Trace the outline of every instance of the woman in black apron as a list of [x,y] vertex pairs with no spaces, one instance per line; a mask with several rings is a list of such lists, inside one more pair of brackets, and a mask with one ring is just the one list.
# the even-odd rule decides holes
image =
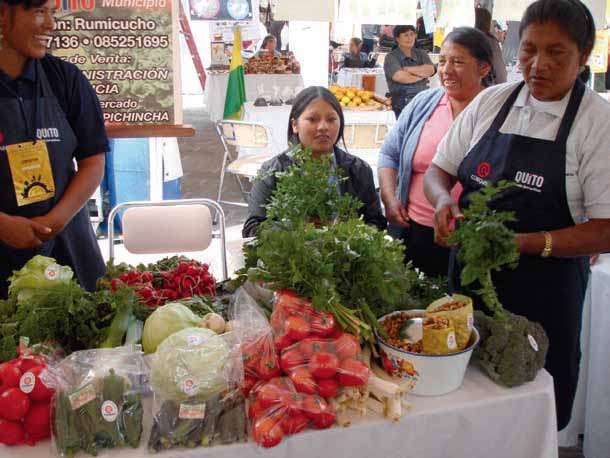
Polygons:
[[[498,272],[492,276],[502,304],[509,310],[542,324],[550,340],[546,368],[554,378],[559,430],[569,424],[578,378],[580,351],[579,345],[582,309],[588,275],[588,255],[610,249],[610,220],[592,216],[587,222],[575,221],[570,206],[571,196],[565,181],[575,172],[566,168],[568,138],[578,115],[589,109],[582,101],[586,94],[588,102],[596,96],[578,78],[580,67],[586,63],[594,43],[595,28],[591,14],[583,4],[576,0],[538,0],[527,9],[521,23],[521,40],[520,61],[526,82],[496,89],[496,94],[502,90],[509,93],[508,98],[496,108],[490,102],[473,108],[472,126],[485,122],[481,113],[492,113],[491,125],[478,141],[474,141],[455,173],[450,173],[442,165],[444,145],[439,146],[434,162],[425,179],[426,195],[436,209],[435,226],[437,241],[441,244],[448,235],[451,220],[463,218],[459,209],[468,205],[470,194],[479,190],[487,183],[505,179],[518,185],[493,203],[494,209],[514,211],[518,221],[511,226],[517,233],[521,256],[517,269]],[[542,102],[567,102],[554,139],[549,140],[508,133],[506,127],[517,115],[511,115],[523,90],[529,91],[529,97]],[[464,189],[458,204],[452,201],[447,192],[456,175]],[[454,255],[450,265],[450,272],[460,273]],[[592,198],[584,185],[584,202]],[[527,125],[516,128],[527,132]],[[453,282],[458,281],[460,275],[453,275]]]
[[[81,285],[88,290],[93,290],[97,279],[104,274],[104,263],[86,210],[84,206],[99,184],[104,171],[104,154],[108,146],[98,101],[93,90],[77,68],[46,54],[46,44],[54,26],[55,0],[0,0],[0,29],[2,33],[0,50],[0,299],[7,296],[8,278],[36,254],[54,257],[60,264],[72,266]],[[81,123],[92,120],[95,125],[82,127]],[[58,93],[65,98],[60,104]],[[78,106],[82,106],[82,115],[78,113]],[[74,166],[74,158],[78,165],[78,172]],[[93,134],[95,139],[86,139]]]

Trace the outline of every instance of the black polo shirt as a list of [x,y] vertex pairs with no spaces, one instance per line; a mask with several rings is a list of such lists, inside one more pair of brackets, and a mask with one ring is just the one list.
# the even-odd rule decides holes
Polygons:
[[[109,144],[105,129],[102,111],[96,94],[90,83],[79,69],[75,65],[50,55],[46,56],[40,60],[42,67],[60,105],[66,115],[68,122],[73,130],[78,142],[74,157],[78,160],[109,151]],[[0,70],[0,80],[5,84],[0,84],[0,98],[10,98],[15,96],[4,86],[6,85],[24,99],[32,99],[35,91],[35,69],[34,60],[30,60],[26,63],[22,75],[13,80],[7,74]]]

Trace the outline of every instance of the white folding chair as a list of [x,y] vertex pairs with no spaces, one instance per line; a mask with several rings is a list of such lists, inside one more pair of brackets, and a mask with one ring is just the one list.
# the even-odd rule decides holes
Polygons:
[[[223,281],[228,278],[226,252],[225,215],[220,205],[209,199],[183,199],[185,200],[147,201],[128,202],[118,205],[112,209],[108,218],[109,224],[108,240],[109,244],[109,259],[114,259],[114,243],[115,239],[114,218],[120,210],[124,210],[121,220],[122,226],[123,243],[128,252],[135,254],[149,254],[194,252],[206,250],[210,245],[214,237],[220,239]],[[213,224],[210,208],[214,209],[219,220],[219,231],[213,231]]]
[[[250,181],[256,177],[263,163],[272,157],[271,147],[272,143],[270,130],[264,124],[243,121],[223,120],[216,123],[216,128],[225,150],[222,165],[216,203],[239,206],[247,206],[249,192],[243,179]],[[225,173],[232,173],[237,180],[245,202],[222,201],[222,195]],[[261,149],[260,153],[246,155],[240,157],[239,148]],[[232,153],[229,147],[235,148]]]

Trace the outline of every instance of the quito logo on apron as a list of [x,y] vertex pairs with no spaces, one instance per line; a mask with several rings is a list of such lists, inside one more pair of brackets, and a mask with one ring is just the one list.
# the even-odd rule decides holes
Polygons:
[[537,192],[541,192],[545,179],[543,176],[534,174],[527,172],[521,171],[517,171],[514,179],[518,186],[522,188]]

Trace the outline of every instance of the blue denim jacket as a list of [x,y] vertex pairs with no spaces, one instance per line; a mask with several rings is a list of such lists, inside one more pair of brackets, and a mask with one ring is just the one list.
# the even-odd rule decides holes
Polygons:
[[405,207],[408,202],[408,196],[412,172],[413,157],[416,150],[423,127],[446,92],[441,87],[421,92],[408,104],[402,112],[396,124],[386,137],[381,149],[378,162],[378,168],[392,168],[398,170],[397,197]]

